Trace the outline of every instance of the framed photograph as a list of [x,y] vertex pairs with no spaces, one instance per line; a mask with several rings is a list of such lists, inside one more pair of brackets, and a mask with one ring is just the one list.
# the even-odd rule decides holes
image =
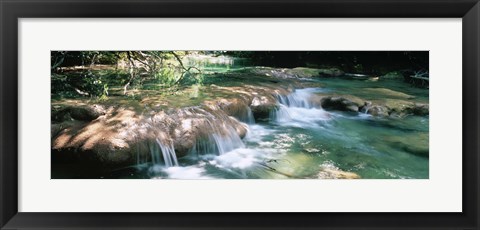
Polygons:
[[218,229],[478,229],[479,217],[478,94],[479,86],[479,22],[480,6],[477,0],[455,1],[321,1],[164,1],[160,0],[134,1],[48,1],[1,1],[1,150],[0,229],[101,228]]

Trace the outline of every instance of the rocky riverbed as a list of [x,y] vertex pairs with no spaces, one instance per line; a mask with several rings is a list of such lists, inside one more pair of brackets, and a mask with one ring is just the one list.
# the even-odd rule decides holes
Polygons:
[[[375,170],[361,170],[362,167],[379,167],[379,162],[373,160],[376,151],[387,151],[391,148],[413,156],[427,159],[427,168],[417,169],[420,173],[416,176],[410,173],[398,172],[399,168],[388,168],[377,170],[381,178],[403,178],[428,177],[428,117],[429,113],[428,96],[422,89],[413,89],[411,94],[405,91],[409,86],[403,86],[398,89],[390,86],[405,84],[390,77],[369,77],[357,79],[346,76],[344,72],[335,68],[328,69],[251,67],[222,73],[210,73],[207,83],[182,88],[170,93],[160,93],[156,90],[139,89],[126,96],[112,94],[107,101],[83,98],[52,100],[52,171],[55,178],[69,177],[78,172],[77,178],[90,177],[109,177],[114,171],[129,168],[128,174],[120,173],[120,177],[151,178],[180,178],[178,170],[195,171],[193,178],[202,176],[216,178],[226,171],[225,178],[339,178],[372,178]],[[362,125],[371,122],[372,126],[391,125],[395,131],[384,137],[382,146],[369,145],[373,152],[363,153],[369,148],[360,150],[365,156],[355,164],[334,160],[346,152],[332,152],[336,148],[321,147],[324,142],[337,137],[319,136],[316,132],[325,132],[331,122],[341,122],[345,120],[361,120]],[[290,134],[282,135],[274,129],[284,125],[285,130],[296,129]],[[395,135],[397,125],[402,129],[415,129],[407,134]],[[415,121],[426,121],[426,129],[417,130]],[[280,124],[279,116],[287,116],[289,125]],[[234,167],[235,163],[248,162],[246,167]],[[308,134],[302,133],[301,128],[309,123],[311,127],[306,128]],[[308,164],[309,158],[316,158],[314,167]],[[256,168],[253,173],[248,173],[253,164]],[[361,157],[352,153],[350,157],[354,159]],[[314,126],[320,127],[315,131],[309,129]],[[135,97],[135,92],[146,96]],[[298,126],[293,125],[297,120],[301,120]],[[337,138],[331,142],[339,145]],[[313,167],[306,171],[301,167]],[[324,157],[330,154],[336,157]],[[361,135],[365,130],[354,135]],[[262,132],[269,133],[262,137]],[[353,84],[349,87],[341,86]]]

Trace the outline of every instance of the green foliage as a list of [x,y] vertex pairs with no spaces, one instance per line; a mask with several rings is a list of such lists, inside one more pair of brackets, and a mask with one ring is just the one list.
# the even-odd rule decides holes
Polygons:
[[156,79],[162,84],[167,85],[165,86],[170,86],[176,83],[177,79],[177,75],[175,69],[173,68],[160,68],[155,74],[155,79]]
[[84,90],[88,92],[90,95],[98,97],[104,97],[108,95],[108,85],[103,81],[102,76],[103,75],[94,75],[90,73],[83,78],[83,80],[85,83],[83,86]]
[[204,84],[205,80],[205,76],[204,74],[198,73],[195,78],[196,80],[196,84],[200,85],[200,86]]
[[[109,95],[134,95],[127,92],[131,90],[155,86],[155,90],[167,92],[171,89],[187,87],[193,85],[201,86],[210,82],[221,81],[221,78],[213,77],[223,72],[229,72],[238,64],[238,60],[248,60],[248,66],[266,66],[288,68],[309,76],[318,75],[318,72],[311,72],[307,69],[298,67],[312,66],[316,68],[340,69],[348,73],[365,73],[375,76],[379,76],[394,70],[409,68],[405,71],[412,71],[420,69],[428,69],[428,52],[373,51],[369,52],[310,51],[51,51],[52,95],[63,97],[90,97],[102,100],[107,100]],[[222,56],[230,56],[237,57],[235,66],[232,62],[221,62],[230,59]]]
[[103,84],[103,89],[102,93],[99,98],[102,101],[108,100],[108,84],[106,83]]

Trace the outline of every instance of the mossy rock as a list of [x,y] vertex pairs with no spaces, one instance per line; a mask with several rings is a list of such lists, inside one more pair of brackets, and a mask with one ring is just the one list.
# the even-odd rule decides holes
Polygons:
[[427,104],[415,104],[413,108],[410,110],[414,115],[423,116],[429,115],[429,105]]
[[374,104],[373,106],[371,103],[372,102],[366,102],[365,105],[360,108],[360,112],[369,114],[373,116],[381,117],[385,117],[389,116],[389,108],[386,107],[386,106]]

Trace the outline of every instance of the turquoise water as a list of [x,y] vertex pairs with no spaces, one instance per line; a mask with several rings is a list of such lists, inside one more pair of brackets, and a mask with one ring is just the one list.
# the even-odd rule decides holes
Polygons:
[[[263,121],[248,125],[249,132],[238,148],[222,153],[214,152],[201,155],[192,155],[178,159],[179,166],[166,168],[162,167],[147,167],[140,171],[150,178],[209,179],[219,178],[236,179],[302,178],[331,179],[324,172],[329,170],[354,173],[364,179],[412,179],[429,178],[428,141],[428,117],[412,116],[401,118],[381,118],[359,113],[332,112],[306,105],[309,97],[317,93],[333,92],[361,96],[368,99],[378,97],[377,91],[365,92],[366,89],[379,86],[399,92],[408,93],[415,102],[428,102],[428,90],[414,88],[402,82],[395,81],[384,83],[338,79],[324,79],[320,82],[325,86],[319,88],[297,89],[292,96],[297,102],[296,106],[281,105],[281,109],[275,113],[269,121]],[[392,98],[399,97],[395,93]]]
[[[249,131],[243,140],[237,137],[215,139],[216,143],[209,144],[218,146],[210,151],[199,154],[192,151],[187,157],[177,158],[178,164],[170,163],[168,167],[163,164],[143,164],[117,170],[101,178],[160,178],[183,179],[332,179],[332,174],[354,175],[364,179],[420,179],[429,178],[429,116],[407,116],[402,118],[384,117],[376,117],[366,114],[329,111],[310,104],[311,98],[323,94],[334,94],[355,96],[364,100],[383,102],[400,100],[418,103],[428,103],[428,89],[420,89],[398,80],[384,80],[376,81],[339,78],[303,79],[313,84],[311,88],[297,89],[287,97],[278,97],[279,110],[272,113],[269,120],[245,119]],[[249,65],[248,60],[242,59],[221,59],[214,62],[193,60],[191,62],[201,69],[206,78],[213,73],[224,73],[242,68]],[[152,94],[158,93],[153,86]],[[149,89],[150,85],[142,86]]]

